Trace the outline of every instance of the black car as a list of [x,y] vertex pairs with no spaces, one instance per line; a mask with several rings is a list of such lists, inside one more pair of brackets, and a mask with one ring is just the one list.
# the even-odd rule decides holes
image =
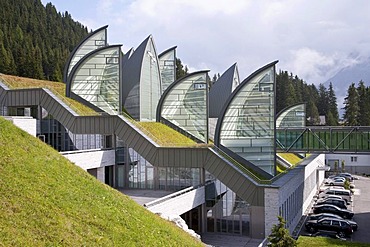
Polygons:
[[[329,213],[321,213],[319,214],[314,214],[308,215],[307,220],[307,221],[312,220],[319,220],[325,218],[330,218],[343,220],[343,218],[341,216]],[[358,227],[357,223],[356,222],[351,220],[347,220],[347,221],[351,226],[353,230],[353,231],[357,231]]]
[[353,219],[351,218],[355,215],[354,214],[352,211],[344,209],[342,209],[334,205],[326,204],[322,204],[324,205],[317,205],[313,206],[313,212],[314,214],[325,213],[330,213],[338,215],[346,219]]
[[325,199],[321,199],[317,200],[316,205],[328,204],[337,206],[342,209],[347,209],[347,204],[345,200],[341,199],[332,198],[329,198]]
[[322,218],[324,219],[316,220],[311,220],[306,222],[305,226],[306,230],[307,230],[313,233],[318,231],[331,232],[335,232],[337,233],[339,237],[343,238],[343,237],[351,235],[353,232],[353,230],[351,226],[348,222],[347,220],[343,220],[330,218]]

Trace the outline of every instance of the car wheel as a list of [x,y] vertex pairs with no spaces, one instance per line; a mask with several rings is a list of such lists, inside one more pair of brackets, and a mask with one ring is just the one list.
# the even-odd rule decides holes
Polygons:
[[344,232],[339,232],[338,235],[340,238],[344,238],[346,236]]
[[315,233],[316,231],[317,230],[313,227],[310,227],[309,230],[311,233]]
[[330,186],[333,186],[335,184],[331,183],[330,182]]

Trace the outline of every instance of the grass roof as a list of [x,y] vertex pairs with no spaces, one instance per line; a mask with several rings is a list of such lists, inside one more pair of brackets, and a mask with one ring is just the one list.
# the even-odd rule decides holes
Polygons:
[[100,182],[83,170],[70,162],[49,146],[16,127],[8,121],[0,117],[0,239],[0,246],[202,246],[202,243],[192,237],[172,223],[164,220],[147,210],[116,190]]
[[59,98],[65,103],[71,107],[76,113],[82,116],[99,115],[97,112],[90,108],[71,98],[65,96],[66,86],[64,83],[58,82],[53,82],[44,80],[40,80],[22,77],[14,76],[10,75],[0,74],[0,80],[11,89],[16,89],[39,88],[46,88],[50,90]]

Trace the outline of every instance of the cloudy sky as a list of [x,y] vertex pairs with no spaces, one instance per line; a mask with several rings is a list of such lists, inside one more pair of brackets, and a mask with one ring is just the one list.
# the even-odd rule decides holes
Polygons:
[[74,19],[93,30],[108,24],[108,43],[113,44],[123,44],[123,53],[132,47],[136,48],[148,35],[153,34],[158,54],[177,44],[177,55],[192,71],[206,69],[211,69],[210,76],[216,73],[222,73],[237,61],[241,79],[245,78],[255,70],[275,60],[279,60],[278,69],[285,70],[297,75],[308,83],[318,84],[327,80],[341,68],[355,64],[370,57],[370,0],[327,0],[323,1],[283,0],[165,0],[78,0],[74,1],[58,0],[41,0],[45,4],[50,1],[61,12],[68,11]]

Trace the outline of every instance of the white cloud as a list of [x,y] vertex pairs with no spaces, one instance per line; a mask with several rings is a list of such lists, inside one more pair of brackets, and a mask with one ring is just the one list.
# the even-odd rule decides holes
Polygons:
[[[306,1],[300,0],[261,0],[257,1],[247,0],[216,1],[212,0],[130,0],[90,0],[87,6],[77,6],[81,2],[87,2],[82,0],[69,3],[63,0],[53,0],[56,7],[61,6],[67,8],[74,18],[94,29],[109,23],[108,38],[110,43],[121,43],[126,48],[137,47],[149,34],[153,35],[159,53],[164,50],[175,45],[178,45],[178,55],[184,63],[195,69],[211,69],[210,75],[224,72],[233,62],[238,62],[241,79],[243,79],[255,70],[272,61],[279,60],[278,68],[290,71],[310,83],[322,83],[342,66],[353,64],[361,57],[370,57],[370,34],[368,30],[370,1],[364,0],[353,1],[347,0]],[[349,55],[354,53],[359,54],[354,58]]]

